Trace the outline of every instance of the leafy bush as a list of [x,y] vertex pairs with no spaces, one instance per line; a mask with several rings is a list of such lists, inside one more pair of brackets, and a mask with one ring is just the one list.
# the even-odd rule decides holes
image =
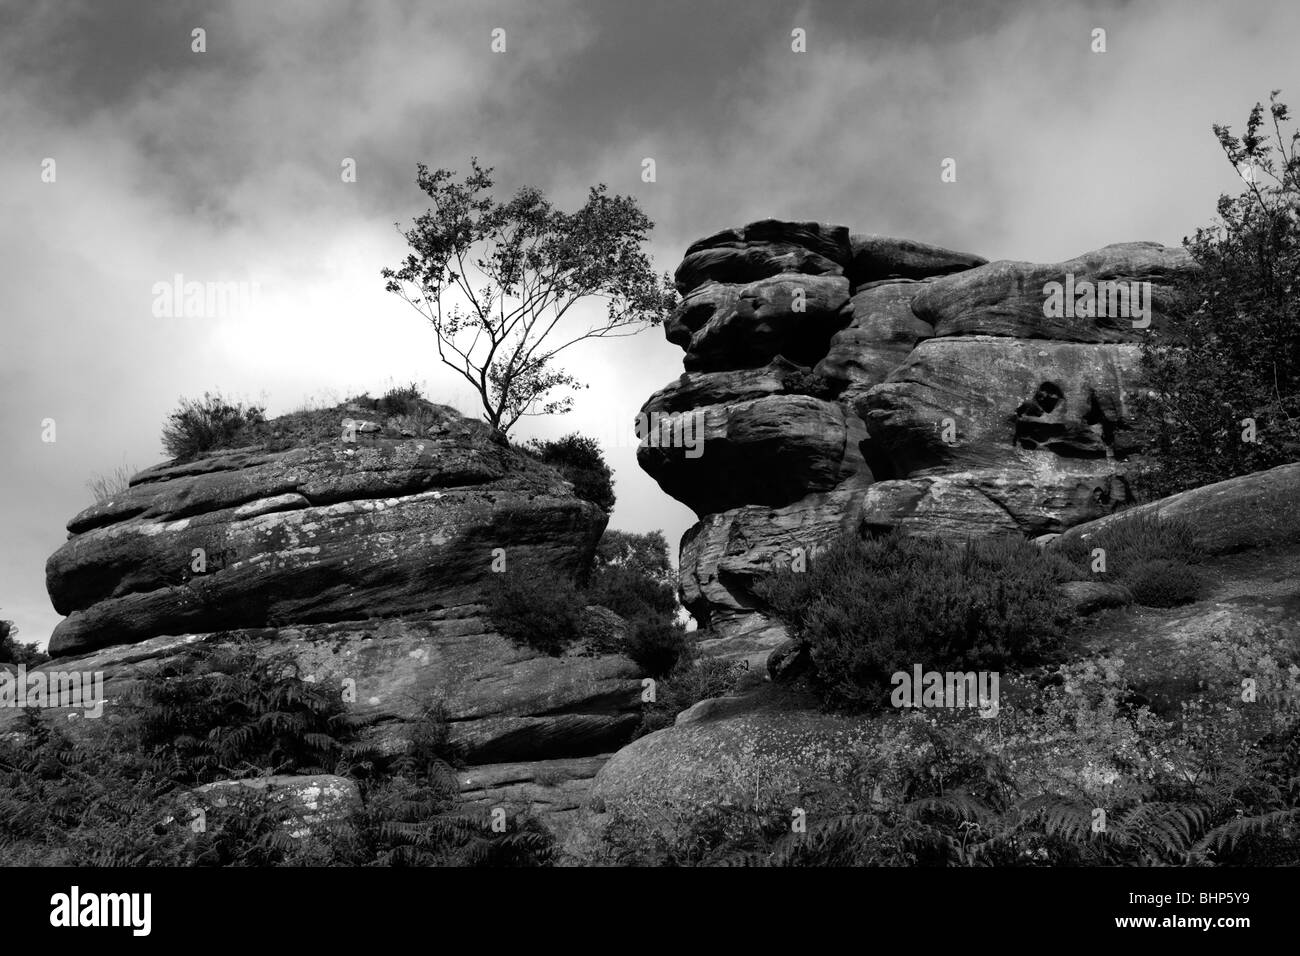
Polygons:
[[182,460],[193,458],[213,449],[238,445],[240,436],[248,429],[264,422],[264,406],[247,406],[239,402],[231,404],[218,393],[205,393],[202,399],[194,400],[182,398],[176,411],[172,412],[163,427],[162,440],[166,452],[174,458]]
[[649,676],[658,679],[674,671],[680,661],[689,659],[691,648],[684,627],[670,620],[652,618],[635,621],[624,651]]
[[815,681],[827,706],[874,709],[887,702],[891,675],[921,662],[927,669],[982,669],[1043,660],[1060,646],[1062,607],[1053,572],[1042,561],[1037,547],[1019,538],[1001,537],[954,545],[894,534],[863,541],[847,534],[814,557],[806,573],[779,568],[757,584],[758,594],[790,627],[795,638],[808,644],[816,670]]
[[[1253,179],[1238,197],[1221,196],[1218,203],[1219,223],[1183,241],[1199,268],[1176,281],[1177,306],[1169,328],[1153,328],[1144,341],[1143,361],[1149,388],[1139,406],[1140,419],[1151,436],[1153,465],[1136,478],[1144,496],[1154,498],[1300,459],[1300,324],[1295,320],[1300,300],[1300,134],[1285,139],[1281,125],[1291,117],[1274,90],[1268,109],[1271,130],[1266,127],[1265,107],[1257,102],[1240,139],[1224,126],[1213,127],[1226,159],[1237,170],[1253,168]],[[1254,440],[1242,440],[1247,418],[1254,421]]]
[[574,486],[574,494],[601,507],[607,513],[612,511],[616,500],[613,488],[612,473],[596,440],[574,433],[552,441],[529,440],[522,448],[534,457],[557,468]]
[[587,601],[568,576],[544,566],[511,567],[496,576],[487,598],[487,613],[494,626],[503,636],[547,654],[558,655],[582,636],[583,619],[582,613]]
[[37,650],[33,645],[18,641],[14,636],[17,632],[17,628],[12,621],[0,620],[0,664],[8,664],[33,666],[44,662],[49,659],[47,655]]

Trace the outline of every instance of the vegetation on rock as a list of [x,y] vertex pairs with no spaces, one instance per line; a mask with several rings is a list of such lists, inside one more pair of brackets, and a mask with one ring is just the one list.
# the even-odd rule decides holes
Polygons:
[[1256,103],[1239,138],[1227,126],[1213,127],[1225,157],[1242,176],[1246,186],[1238,196],[1220,196],[1217,225],[1199,229],[1184,243],[1200,268],[1184,276],[1176,287],[1182,307],[1166,329],[1153,329],[1143,346],[1149,391],[1143,404],[1147,426],[1152,433],[1154,462],[1139,481],[1151,499],[1300,459],[1300,151],[1300,129],[1287,135],[1282,125],[1292,118],[1274,90],[1268,106]]

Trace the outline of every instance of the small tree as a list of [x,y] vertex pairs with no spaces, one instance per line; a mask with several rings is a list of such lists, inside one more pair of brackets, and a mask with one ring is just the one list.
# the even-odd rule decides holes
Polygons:
[[[387,291],[398,294],[432,324],[441,361],[467,381],[480,397],[486,421],[505,433],[524,415],[563,413],[572,407],[572,395],[547,399],[553,391],[585,387],[555,362],[558,353],[583,340],[632,334],[661,322],[676,300],[668,276],[656,277],[642,248],[653,225],[632,197],[609,196],[604,183],[591,188],[586,204],[572,215],[555,209],[535,187],[521,188],[508,203],[497,203],[490,197],[492,168],[482,169],[474,158],[470,175],[458,182],[452,171],[418,166],[417,184],[435,203],[403,234],[412,249],[398,269],[382,269]],[[606,317],[582,330],[557,331],[559,324],[574,303],[587,298],[606,299]]]
[[1168,329],[1154,333],[1144,342],[1144,362],[1151,391],[1143,406],[1153,434],[1154,469],[1141,478],[1148,495],[1159,496],[1300,459],[1300,154],[1300,130],[1286,137],[1281,126],[1291,117],[1274,90],[1268,110],[1271,131],[1266,124],[1264,106],[1256,103],[1241,139],[1217,123],[1213,130],[1225,155],[1246,184],[1239,196],[1221,195],[1217,206],[1221,222],[1183,241],[1199,267],[1177,283],[1178,317]]

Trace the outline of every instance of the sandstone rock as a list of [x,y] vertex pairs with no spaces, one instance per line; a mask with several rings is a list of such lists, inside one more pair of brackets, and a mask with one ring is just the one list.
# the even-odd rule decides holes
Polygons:
[[751,244],[780,243],[800,246],[841,265],[846,265],[851,255],[849,231],[846,227],[809,221],[797,222],[769,219],[765,219],[737,228],[727,229],[695,242],[686,251],[686,255],[710,248],[740,248]]
[[912,310],[911,303],[924,287],[924,283],[899,281],[879,284],[854,295],[851,301],[852,319],[847,327],[835,333],[822,360],[816,365],[815,373],[848,386],[862,387],[880,384],[903,363],[916,345],[934,334],[933,327],[916,316]]
[[666,337],[686,351],[684,366],[689,371],[709,371],[761,366],[779,354],[797,363],[812,366],[825,354],[830,336],[847,322],[848,281],[840,276],[783,274],[739,286],[708,283],[690,293],[665,324]]
[[227,806],[242,793],[265,793],[273,805],[282,805],[288,814],[287,824],[289,835],[297,840],[307,836],[317,829],[343,823],[353,811],[361,807],[360,790],[354,781],[331,774],[312,775],[280,775],[213,782],[188,792],[185,802],[192,804],[196,810]]
[[973,336],[922,341],[887,381],[864,392],[855,404],[873,440],[893,466],[895,477],[907,477],[936,469],[957,470],[986,467],[1015,467],[1030,475],[1042,470],[1070,470],[1073,461],[1127,460],[1140,451],[1131,410],[1141,378],[1139,345],[1097,345]]
[[[856,487],[809,495],[795,504],[779,508],[748,506],[708,515],[685,532],[680,548],[679,579],[682,602],[701,624],[727,634],[728,643],[740,638],[740,633],[727,618],[749,618],[759,603],[752,590],[757,579],[779,563],[789,568],[801,549],[805,558],[846,531],[855,531],[861,520],[867,489]],[[759,643],[750,647],[750,652],[764,651],[756,666],[765,666],[766,655],[785,638],[784,629],[762,622]]]
[[771,679],[777,683],[792,680],[808,672],[812,665],[811,656],[806,645],[791,639],[781,644],[769,654],[766,666]]
[[802,273],[810,275],[842,275],[850,257],[847,228],[837,226],[826,226],[811,222],[804,223],[765,220],[737,229],[730,229],[693,243],[674,275],[677,288],[684,296],[706,281],[742,284],[783,273]]
[[[655,478],[663,490],[703,515],[748,502],[780,507],[804,496],[807,492],[831,489],[851,475],[868,473],[859,446],[866,437],[865,427],[837,403],[802,395],[773,395],[694,410],[699,417],[692,425],[696,438],[704,439],[699,447],[656,447],[645,444],[638,448],[637,459],[641,467]],[[646,410],[655,411],[657,399],[652,399]]]
[[462,813],[481,813],[486,821],[493,809],[503,808],[510,817],[520,813],[530,813],[538,817],[561,842],[565,839],[574,819],[587,799],[593,780],[610,755],[603,754],[587,757],[480,765],[463,769],[457,773]]
[[571,486],[550,468],[467,430],[466,435],[411,441],[378,440],[363,449],[328,443],[279,453],[223,453],[207,460],[141,473],[126,494],[73,520],[73,537],[47,561],[47,586],[56,609],[69,616],[55,630],[49,649],[58,656],[165,634],[299,622],[310,623],[410,613],[471,602],[480,595],[496,547],[508,548],[514,560],[540,560],[551,566],[576,570],[589,556],[607,520],[600,508],[572,496]]
[[920,279],[960,272],[986,264],[988,260],[973,254],[957,252],[917,241],[876,235],[854,235],[850,237],[851,258],[848,273],[855,287],[870,282],[893,278]]
[[1090,282],[1151,283],[1151,324],[1155,328],[1164,323],[1172,303],[1168,285],[1177,275],[1193,268],[1193,260],[1185,250],[1147,242],[1112,244],[1061,263],[1039,264],[1002,260],[932,281],[913,303],[917,316],[933,325],[937,336],[977,334],[1098,343],[1139,341],[1145,333],[1126,315],[1117,315],[1107,300],[1106,315],[1050,318],[1044,315],[1045,283],[1065,281],[1066,273]]
[[708,807],[747,804],[775,806],[788,813],[801,793],[831,783],[842,783],[851,771],[854,752],[872,744],[871,723],[804,710],[761,709],[750,712],[674,725],[641,738],[614,754],[597,775],[591,791],[591,800],[606,810],[668,834]]
[[[132,645],[111,646],[82,657],[55,660],[32,670],[101,672],[105,705],[101,718],[88,718],[80,707],[51,708],[52,715],[80,739],[93,740],[121,717],[123,699],[167,662],[196,645],[251,641],[260,655],[288,652],[309,680],[356,694],[347,709],[365,727],[364,734],[384,752],[400,751],[404,732],[431,703],[441,704],[449,723],[451,742],[470,763],[581,756],[609,750],[623,743],[639,720],[642,670],[626,657],[580,646],[557,658],[517,645],[492,631],[475,605],[450,610],[428,620],[399,619],[230,631],[154,638]],[[21,713],[14,709],[0,709],[0,731],[14,724]]]
[[1107,608],[1127,606],[1132,600],[1132,595],[1127,588],[1117,584],[1097,581],[1073,581],[1063,583],[1060,588],[1067,607],[1073,613],[1086,616]]
[[[1127,473],[1142,465],[1146,439],[1134,420],[1134,401],[1141,388],[1140,331],[1114,315],[1043,318],[1044,286],[1049,281],[1151,283],[1154,323],[1170,309],[1169,284],[1194,266],[1186,252],[1150,243],[1115,244],[1062,263],[997,262],[908,240],[859,235],[843,240],[839,227],[768,222],[716,234],[691,246],[677,276],[688,295],[668,334],[688,351],[686,376],[649,399],[643,412],[678,421],[697,415],[706,437],[700,456],[670,444],[639,449],[638,460],[665,491],[694,508],[702,520],[683,536],[679,569],[682,600],[708,631],[702,648],[759,667],[788,635],[755,595],[754,585],[773,559],[787,559],[798,541],[822,542],[846,530],[868,535],[894,529],[961,540],[993,533],[1049,536],[1132,503]],[[784,297],[767,292],[788,283],[827,288],[847,282],[854,294],[844,311],[846,323],[827,338],[803,337],[804,352],[773,344],[781,330],[804,330]],[[801,264],[790,271],[777,261],[783,255]]]
[[1191,524],[1196,542],[1208,555],[1220,555],[1255,549],[1300,547],[1300,463],[1294,463],[1194,489],[1070,528],[1048,546],[1053,548],[1087,538],[1102,528],[1151,516],[1161,519],[1182,518]]

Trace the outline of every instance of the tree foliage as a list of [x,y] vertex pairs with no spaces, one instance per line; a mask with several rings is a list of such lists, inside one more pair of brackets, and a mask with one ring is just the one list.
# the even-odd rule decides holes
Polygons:
[[[676,301],[668,276],[656,277],[642,248],[653,225],[632,197],[609,195],[604,183],[591,188],[585,205],[572,214],[555,209],[537,187],[523,187],[504,204],[492,199],[492,168],[483,169],[474,157],[470,173],[461,180],[450,170],[418,166],[417,185],[434,203],[403,234],[412,249],[398,268],[382,269],[387,291],[400,295],[432,325],[441,362],[461,376],[479,395],[487,422],[506,433],[524,415],[563,413],[572,407],[572,394],[560,394],[584,386],[555,361],[561,352],[584,340],[632,334],[661,321]],[[566,329],[560,323],[575,304],[587,298],[605,299],[605,316],[582,330]]]
[[1201,229],[1183,242],[1199,267],[1177,283],[1177,315],[1166,330],[1155,330],[1144,344],[1144,361],[1150,389],[1142,405],[1152,435],[1155,466],[1139,479],[1147,496],[1157,497],[1300,459],[1300,155],[1300,131],[1283,132],[1291,115],[1274,90],[1268,108],[1257,102],[1248,118],[1244,135],[1236,137],[1227,126],[1214,125],[1214,132],[1226,158],[1241,175],[1246,187],[1239,195],[1219,197],[1217,224]]

